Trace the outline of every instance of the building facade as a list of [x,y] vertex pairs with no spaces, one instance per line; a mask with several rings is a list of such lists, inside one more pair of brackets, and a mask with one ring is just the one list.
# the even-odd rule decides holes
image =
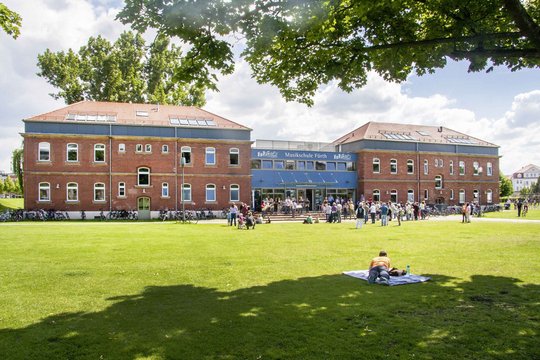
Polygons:
[[251,144],[250,137],[251,129],[197,108],[143,104],[130,104],[83,101],[49,113],[25,119],[24,153],[25,210],[50,209],[70,211],[91,211],[136,210],[144,212],[161,210],[198,209],[216,210],[226,208],[231,201],[249,201],[251,188],[250,169]]
[[539,180],[540,176],[540,167],[532,164],[528,164],[512,174],[511,179],[514,193],[519,193],[522,189],[527,188],[531,188]]
[[429,204],[457,205],[467,202],[479,202],[483,204],[499,203],[499,163],[498,146],[444,127],[370,122],[338,139],[333,143],[339,151],[354,153],[358,156],[357,165],[358,177],[357,194],[358,198],[379,201],[406,202],[419,202],[424,201]]

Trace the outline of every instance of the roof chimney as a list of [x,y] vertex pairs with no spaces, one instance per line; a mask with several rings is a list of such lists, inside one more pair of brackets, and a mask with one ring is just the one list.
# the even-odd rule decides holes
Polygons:
[[443,127],[441,126],[439,127],[438,128],[438,132],[443,132]]

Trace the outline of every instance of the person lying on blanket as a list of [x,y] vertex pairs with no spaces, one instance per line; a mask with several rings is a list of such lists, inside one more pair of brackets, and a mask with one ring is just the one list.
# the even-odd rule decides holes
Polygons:
[[372,259],[369,268],[368,283],[371,284],[378,283],[386,285],[389,285],[389,274],[388,272],[391,267],[390,264],[390,260],[387,256],[386,251],[382,250],[379,252],[379,256]]

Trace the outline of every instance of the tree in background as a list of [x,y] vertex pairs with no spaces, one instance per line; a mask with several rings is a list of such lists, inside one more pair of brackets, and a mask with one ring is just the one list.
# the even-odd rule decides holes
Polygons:
[[539,67],[540,61],[540,1],[500,0],[466,1],[458,0],[430,1],[390,0],[286,0],[278,1],[256,0],[176,0],[166,1],[144,0],[125,0],[125,6],[118,16],[121,21],[140,31],[152,28],[170,36],[176,36],[190,46],[186,59],[186,66],[177,69],[177,77],[186,81],[196,80],[215,85],[214,70],[229,75],[234,69],[234,57],[232,48],[244,38],[242,57],[250,64],[255,79],[260,83],[268,83],[277,87],[285,99],[312,104],[315,92],[319,86],[335,80],[341,89],[348,92],[366,85],[368,71],[375,71],[386,80],[400,82],[405,80],[409,74],[423,75],[444,67],[449,59],[469,61],[469,71],[491,70],[498,65],[505,66],[513,71],[525,68]]
[[19,14],[11,10],[5,5],[2,3],[0,3],[0,27],[9,35],[16,39],[20,33],[20,30],[22,19]]
[[21,196],[24,192],[23,179],[23,149],[17,149],[13,151],[12,156],[12,169],[13,173],[17,176],[18,183],[17,185],[20,190]]
[[499,175],[500,192],[500,196],[502,197],[506,197],[512,195],[513,191],[513,188],[511,180],[509,179],[501,172]]
[[50,95],[57,99],[62,98],[68,104],[84,100],[123,102],[152,103],[201,106],[205,104],[205,85],[196,80],[186,81],[174,77],[175,72],[181,72],[185,64],[181,49],[170,42],[168,37],[160,34],[148,48],[141,35],[128,31],[121,34],[119,38],[112,44],[101,36],[91,37],[86,45],[81,47],[77,53],[71,49],[54,53],[48,49],[38,56],[39,75],[61,91]]

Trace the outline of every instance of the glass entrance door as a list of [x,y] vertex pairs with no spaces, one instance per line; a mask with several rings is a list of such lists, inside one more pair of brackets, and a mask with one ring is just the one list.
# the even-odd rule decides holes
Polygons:
[[138,218],[141,219],[146,219],[146,220],[150,219],[150,198],[148,197],[139,197],[137,200]]

